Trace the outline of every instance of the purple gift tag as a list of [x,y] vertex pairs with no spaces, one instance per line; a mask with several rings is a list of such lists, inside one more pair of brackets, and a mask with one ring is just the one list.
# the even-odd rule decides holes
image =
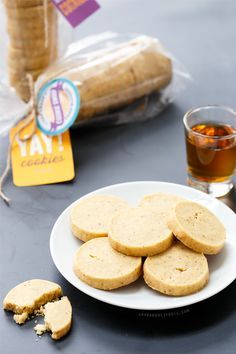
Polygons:
[[73,27],[77,26],[83,21],[101,7],[100,6],[95,0],[52,0],[53,3],[56,7],[68,21]]

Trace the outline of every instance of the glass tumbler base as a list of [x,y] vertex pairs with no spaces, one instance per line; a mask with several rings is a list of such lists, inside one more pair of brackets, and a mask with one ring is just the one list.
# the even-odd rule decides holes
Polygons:
[[215,197],[220,197],[224,196],[230,192],[233,187],[233,184],[231,180],[227,180],[223,182],[213,183],[204,182],[197,179],[190,175],[188,175],[188,185],[194,188],[204,192]]

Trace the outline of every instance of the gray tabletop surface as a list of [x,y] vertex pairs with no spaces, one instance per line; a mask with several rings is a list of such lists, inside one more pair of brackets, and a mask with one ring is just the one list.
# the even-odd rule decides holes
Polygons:
[[[118,127],[93,130],[72,131],[76,177],[74,182],[47,186],[19,188],[13,186],[9,176],[5,190],[12,199],[11,207],[6,207],[0,200],[0,297],[1,301],[8,290],[19,282],[33,278],[45,278],[59,283],[71,300],[73,307],[73,327],[71,333],[59,342],[54,342],[48,334],[38,340],[32,329],[34,323],[30,322],[21,327],[13,323],[12,315],[0,310],[0,352],[4,354],[23,353],[27,354],[58,353],[77,354],[158,353],[232,354],[236,352],[236,286],[235,282],[213,298],[198,304],[181,309],[157,312],[126,310],[99,302],[78,291],[63,278],[54,266],[49,250],[49,238],[51,229],[58,215],[72,202],[81,196],[100,187],[116,183],[137,180],[151,180],[164,181],[186,184],[186,168],[182,116],[192,106],[214,103],[236,106],[235,84],[236,80],[235,68],[236,62],[236,2],[228,0],[135,0],[121,0],[111,1],[100,1],[102,9],[81,25],[76,31],[75,36],[81,38],[86,35],[107,30],[144,33],[159,37],[176,57],[185,64],[193,78],[185,92],[181,93],[174,103],[155,119],[147,122]],[[7,144],[7,139],[0,139],[0,167],[3,168]],[[236,207],[235,195],[233,192],[227,201],[232,208]]]

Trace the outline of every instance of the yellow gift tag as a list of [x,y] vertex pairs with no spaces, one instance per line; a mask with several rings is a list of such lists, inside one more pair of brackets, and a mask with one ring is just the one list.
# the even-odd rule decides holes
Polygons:
[[54,136],[47,136],[37,128],[31,138],[25,141],[24,138],[28,134],[32,134],[32,124],[22,130],[20,134],[15,135],[20,126],[19,124],[18,126],[11,129],[10,138],[12,142],[12,149],[11,153],[12,165],[13,181],[16,186],[28,186],[48,184],[62,182],[72,180],[75,176],[73,158],[69,130],[60,135]]

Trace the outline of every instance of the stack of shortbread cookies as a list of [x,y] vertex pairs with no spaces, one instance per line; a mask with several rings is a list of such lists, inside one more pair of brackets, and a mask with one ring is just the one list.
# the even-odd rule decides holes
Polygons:
[[114,196],[98,195],[83,199],[74,206],[71,211],[71,228],[73,235],[85,242],[77,251],[74,260],[74,272],[82,281],[95,288],[106,290],[112,290],[130,284],[139,278],[142,273],[146,284],[153,289],[167,295],[180,296],[191,294],[200,290],[206,285],[209,279],[209,270],[206,255],[218,254],[224,246],[226,234],[224,227],[217,217],[205,207],[195,202],[189,201],[178,196],[162,193],[157,193],[143,198],[137,207],[131,207],[124,201]]
[[50,0],[4,0],[7,17],[7,29],[9,36],[8,61],[9,82],[14,87],[17,93],[24,101],[28,101],[30,98],[29,80],[26,74],[30,74],[35,81],[39,75],[57,56],[57,15],[55,7]]

